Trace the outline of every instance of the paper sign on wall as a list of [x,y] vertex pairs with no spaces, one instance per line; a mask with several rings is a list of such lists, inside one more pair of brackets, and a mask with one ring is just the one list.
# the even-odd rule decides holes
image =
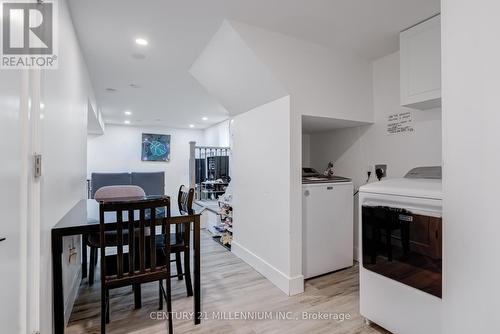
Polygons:
[[404,112],[390,115],[388,116],[387,133],[389,134],[412,133],[414,130],[413,123],[412,114],[409,110],[408,112]]

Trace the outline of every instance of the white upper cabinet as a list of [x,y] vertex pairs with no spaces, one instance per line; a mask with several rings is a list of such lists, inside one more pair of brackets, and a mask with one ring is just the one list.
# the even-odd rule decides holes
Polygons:
[[401,105],[422,110],[436,108],[441,106],[441,27],[440,14],[405,31],[400,34],[400,69]]

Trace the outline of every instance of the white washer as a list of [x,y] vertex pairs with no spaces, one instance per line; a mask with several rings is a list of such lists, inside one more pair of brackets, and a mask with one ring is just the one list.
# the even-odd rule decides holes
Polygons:
[[303,184],[303,201],[302,205],[303,225],[303,274],[305,279],[349,267],[353,265],[353,183],[348,179],[337,177],[339,182],[330,181],[308,184]]
[[[418,221],[419,217],[430,217],[426,221],[434,224],[435,231],[431,231],[437,239],[442,240],[442,235],[438,235],[442,229],[440,221],[442,216],[442,183],[440,179],[391,179],[362,186],[359,193],[359,206],[360,228],[359,242],[360,274],[360,312],[362,316],[394,333],[401,334],[436,334],[441,333],[441,298],[421,288],[417,288],[385,275],[398,267],[397,253],[390,262],[387,248],[385,253],[381,244],[373,241],[377,239],[377,235],[382,244],[387,242],[387,231],[382,237],[378,234],[373,234],[371,225],[366,225],[367,222],[376,221],[376,215],[366,211],[363,218],[363,206],[371,208],[379,208],[388,207],[396,209],[398,223],[407,221],[411,224]],[[396,232],[390,232],[391,238],[389,243],[395,243],[401,250],[405,248],[403,244],[409,245],[400,259],[409,259],[416,252],[418,256],[423,257],[418,249],[420,245],[413,241],[415,235],[408,237],[409,243],[402,242],[407,238],[393,236]],[[427,278],[424,273],[421,279],[414,279],[410,284],[416,283],[421,285]],[[434,250],[434,260],[429,260],[438,263],[438,250]],[[370,233],[366,240],[363,246],[363,233]],[[411,214],[397,212],[398,208],[406,210]],[[382,271],[390,269],[384,273],[375,272],[375,267]],[[407,225],[414,230],[417,225]],[[441,288],[442,281],[440,277],[439,282]]]

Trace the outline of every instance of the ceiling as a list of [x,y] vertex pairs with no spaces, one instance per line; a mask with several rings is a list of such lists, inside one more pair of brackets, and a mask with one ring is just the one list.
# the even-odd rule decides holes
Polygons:
[[369,125],[370,123],[355,121],[336,119],[324,117],[309,116],[303,115],[302,118],[302,133],[309,134],[330,131],[332,130],[363,126],[364,125]]
[[[375,59],[398,50],[398,32],[419,22],[440,11],[440,0],[224,0],[149,0],[145,1],[127,0],[68,0],[79,40],[89,69],[94,89],[106,123],[123,124],[127,118],[134,125],[188,128],[190,124],[198,128],[204,128],[228,118],[228,112],[187,72],[224,19],[236,20],[327,46],[348,50],[366,59]],[[148,46],[139,46],[133,41],[141,37],[150,41]],[[123,115],[126,110],[132,111],[132,116]]]

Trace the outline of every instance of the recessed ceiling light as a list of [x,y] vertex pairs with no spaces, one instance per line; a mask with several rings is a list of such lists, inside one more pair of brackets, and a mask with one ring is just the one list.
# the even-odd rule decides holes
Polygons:
[[135,40],[136,44],[143,46],[144,46],[148,45],[148,41],[146,39],[142,38],[138,38]]
[[42,111],[45,107],[44,103],[40,103],[40,108]]
[[129,120],[125,120],[124,123],[125,124],[129,125],[131,122]]
[[208,119],[208,117],[202,117],[203,122],[204,121],[207,121]]
[[190,124],[189,126],[190,128],[194,128],[196,126],[194,124]]
[[128,116],[132,115],[132,112],[130,110],[126,110],[125,112],[124,110],[124,114]]
[[40,119],[43,120],[45,116],[43,115],[45,114],[40,114]]

